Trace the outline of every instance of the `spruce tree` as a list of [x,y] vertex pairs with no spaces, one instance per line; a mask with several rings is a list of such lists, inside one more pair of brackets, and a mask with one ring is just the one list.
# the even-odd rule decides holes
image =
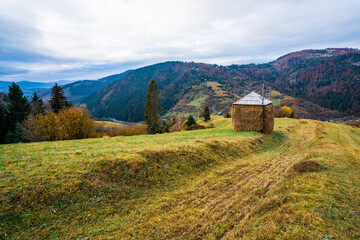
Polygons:
[[208,106],[206,106],[204,110],[203,117],[205,121],[209,121],[211,119],[210,116],[210,111]]
[[50,103],[50,105],[54,113],[58,113],[58,112],[66,107],[70,107],[71,105],[71,103],[67,101],[63,90],[62,90],[61,86],[56,83],[55,84],[51,90],[52,90],[51,97],[49,101]]
[[0,104],[0,144],[5,143],[5,141],[7,133],[7,111],[4,105],[2,104]]
[[196,122],[192,115],[191,114],[188,118],[186,123],[187,127],[189,127],[195,124],[196,124]]
[[44,104],[41,98],[38,97],[36,91],[33,95],[31,105],[31,114],[35,116],[39,114],[43,114],[45,113],[45,109]]
[[160,92],[157,87],[156,79],[152,79],[148,87],[147,99],[145,107],[145,115],[147,127],[148,132],[152,134],[159,133],[161,133],[161,121],[160,117],[161,109],[160,96]]
[[30,112],[30,105],[28,101],[24,95],[22,91],[18,85],[14,83],[12,83],[9,87],[8,100],[8,104],[7,108],[8,112],[8,131],[11,132],[15,130],[17,122],[18,123],[22,123]]

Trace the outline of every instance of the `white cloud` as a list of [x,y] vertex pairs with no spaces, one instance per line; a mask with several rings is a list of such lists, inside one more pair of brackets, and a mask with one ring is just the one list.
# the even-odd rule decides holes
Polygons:
[[269,61],[268,57],[279,56],[290,51],[306,48],[335,46],[342,47],[344,43],[352,42],[352,47],[360,47],[360,1],[307,0],[303,1],[287,0],[240,1],[190,0],[120,0],[65,0],[59,1],[49,0],[37,1],[17,0],[0,0],[0,18],[24,27],[20,29],[7,30],[9,37],[17,35],[16,41],[7,41],[13,43],[12,47],[76,63],[67,63],[59,66],[35,64],[17,65],[21,68],[42,71],[48,69],[53,71],[95,64],[138,62],[154,63],[165,60],[200,60],[211,62],[218,60],[217,64],[226,63],[245,63],[254,60]]

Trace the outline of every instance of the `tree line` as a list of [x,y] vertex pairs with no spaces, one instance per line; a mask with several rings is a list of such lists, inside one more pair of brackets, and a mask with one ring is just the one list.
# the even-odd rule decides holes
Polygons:
[[[68,121],[70,113],[78,117],[83,114],[84,119],[90,119],[90,116],[83,110],[75,108],[71,108],[71,103],[66,98],[61,86],[56,84],[52,87],[50,100],[46,103],[34,93],[30,103],[24,95],[20,87],[16,83],[12,83],[9,87],[6,105],[0,103],[0,143],[16,143],[20,141],[31,141],[52,140],[56,137],[44,137],[39,135],[45,135],[52,131],[57,135],[61,135],[60,132],[55,130],[60,123],[65,123],[65,115]],[[71,139],[73,134],[69,134]],[[63,128],[62,133],[65,131]],[[43,129],[49,129],[46,131]]]

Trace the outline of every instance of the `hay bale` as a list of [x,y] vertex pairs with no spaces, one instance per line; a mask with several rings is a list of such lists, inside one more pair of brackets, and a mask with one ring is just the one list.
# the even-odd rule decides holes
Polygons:
[[274,109],[273,104],[269,104],[265,106],[263,106],[264,108],[263,125],[263,133],[267,134],[271,134],[273,132],[274,124],[274,119],[275,113]]
[[260,132],[268,134],[272,133],[274,125],[274,109],[272,103],[265,106],[259,105],[246,105],[234,104],[232,108],[232,112],[231,114],[234,131],[239,132]]
[[262,131],[263,125],[262,117],[263,113],[263,107],[261,106],[244,105],[240,105],[234,104],[232,110],[232,121],[234,129],[234,131],[238,132],[249,131],[253,131],[258,132]]

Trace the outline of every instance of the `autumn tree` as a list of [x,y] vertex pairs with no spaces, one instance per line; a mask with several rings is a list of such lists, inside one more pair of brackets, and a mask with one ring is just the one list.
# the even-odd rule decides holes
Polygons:
[[282,109],[285,116],[289,118],[293,118],[294,116],[293,110],[289,107],[287,106],[283,106]]
[[18,85],[14,83],[13,83],[9,86],[8,101],[7,109],[8,111],[8,130],[10,131],[14,131],[16,126],[16,123],[21,123],[23,122],[30,111],[30,106],[28,101],[24,95],[22,91]]
[[59,140],[80,139],[89,137],[95,132],[94,125],[94,120],[90,116],[87,110],[82,108],[65,108],[57,113],[51,112],[45,115],[39,114],[35,116],[31,116],[26,120],[24,124],[25,132],[24,134],[27,141],[54,141]]
[[63,90],[60,85],[59,86],[56,82],[55,84],[52,88],[51,97],[49,101],[50,103],[50,105],[54,113],[58,113],[58,112],[66,107],[70,107],[71,105],[71,103],[67,101]]
[[208,106],[206,106],[204,110],[203,117],[205,121],[209,121],[211,119],[210,116],[210,110]]
[[38,97],[36,91],[33,95],[32,100],[30,106],[31,104],[31,114],[35,116],[39,114],[43,114],[45,113],[45,109],[44,104],[41,98]]
[[147,99],[145,107],[145,115],[148,132],[152,134],[159,133],[162,131],[160,115],[161,111],[160,95],[160,91],[158,90],[157,83],[155,79],[152,79],[148,87]]

